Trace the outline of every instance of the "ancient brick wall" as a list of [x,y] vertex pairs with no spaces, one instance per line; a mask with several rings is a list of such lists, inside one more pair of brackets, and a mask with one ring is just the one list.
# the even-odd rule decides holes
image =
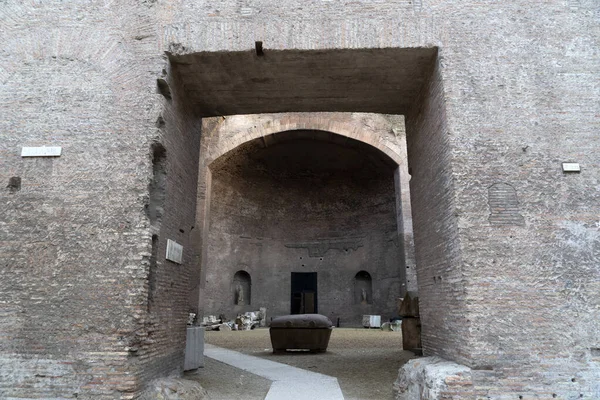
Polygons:
[[[74,2],[27,5],[15,2],[2,5],[2,66],[0,70],[1,136],[0,176],[4,187],[13,177],[20,177],[20,188],[5,188],[1,194],[2,221],[1,250],[3,281],[1,285],[0,397],[45,398],[132,398],[150,378],[181,370],[188,304],[191,247],[186,237],[194,221],[194,195],[196,190],[199,129],[180,107],[167,105],[160,120],[163,97],[157,93],[156,80],[167,65],[155,40],[149,40],[156,18],[148,7],[122,4],[116,8]],[[162,142],[168,155],[164,167],[169,177],[161,225],[151,226],[147,210],[153,173],[151,144]],[[62,156],[55,158],[20,158],[21,146],[62,146]],[[148,313],[148,282],[152,253],[152,235],[156,233],[157,280],[155,284],[155,308]],[[167,236],[185,245],[183,265],[169,265],[163,261]]]
[[[457,228],[449,261],[459,270],[446,269],[436,292],[451,302],[443,307],[421,311],[440,324],[429,325],[428,350],[471,366],[475,386],[493,398],[512,395],[595,399],[598,395],[598,282],[598,127],[598,3],[593,0],[533,2],[406,1],[366,2],[312,2],[308,4],[264,0],[245,6],[233,1],[212,1],[126,2],[4,2],[0,8],[0,113],[0,179],[5,187],[1,194],[1,340],[0,392],[3,396],[104,398],[131,397],[147,377],[136,379],[137,359],[128,351],[137,331],[143,333],[153,232],[144,208],[153,174],[150,151],[164,99],[156,91],[156,81],[165,65],[162,52],[249,51],[259,39],[267,50],[311,49],[439,47],[439,75],[442,79],[454,198],[453,213]],[[489,188],[500,183],[514,187],[523,225],[490,225]],[[20,146],[61,145],[64,155],[55,159],[21,159]],[[158,356],[173,360],[182,338],[161,336],[171,344],[158,344]],[[580,162],[580,174],[562,174],[560,162]],[[171,237],[190,224],[163,221]],[[174,330],[187,310],[178,308],[174,313]],[[169,158],[184,146],[164,144]],[[183,170],[193,157],[187,148],[179,170]],[[370,100],[355,92],[357,109]],[[14,177],[21,177],[21,190],[9,184]],[[176,307],[188,306],[177,294]],[[356,59],[356,65],[368,65],[369,59]],[[420,275],[433,272],[426,263]],[[173,218],[187,219],[187,210]],[[434,337],[437,328],[448,337]],[[183,288],[178,276],[173,287]]]
[[[148,136],[155,130],[153,122],[161,109],[152,76],[160,72],[160,54],[146,52],[141,42],[134,39],[145,13],[128,7],[115,9],[74,2],[46,4],[38,3],[4,2],[0,12],[2,46],[0,76],[0,177],[3,189],[0,195],[2,280],[0,284],[0,397],[41,398],[72,398],[76,396],[113,399],[136,388],[126,345],[140,326],[133,316],[144,311],[146,272],[142,262],[149,250],[150,238],[143,210],[150,168]],[[21,146],[62,146],[62,156],[55,158],[20,158]],[[21,177],[21,190],[11,193],[4,185],[14,176]],[[138,58],[144,58],[145,72],[140,72],[135,63]]]
[[[153,158],[153,175],[149,184],[145,212],[148,218],[152,237],[150,254],[146,264],[148,269],[146,287],[147,298],[138,300],[146,309],[137,316],[144,325],[135,332],[135,342],[128,345],[136,350],[130,352],[140,384],[155,378],[181,372],[183,368],[183,360],[188,316],[189,312],[198,313],[198,299],[190,296],[199,283],[199,269],[195,262],[197,251],[194,239],[199,150],[201,131],[201,122],[186,105],[183,89],[172,77],[173,73],[164,71],[160,79],[164,79],[162,93],[167,93],[163,98],[163,110],[156,120],[156,133],[151,142],[151,149],[161,149]],[[180,263],[166,258],[167,239],[183,246],[183,256]]]
[[[492,397],[508,392],[528,397],[532,392],[541,397],[594,398],[600,396],[598,363],[593,353],[600,339],[598,321],[598,232],[597,221],[599,192],[594,188],[598,169],[594,148],[598,148],[598,80],[592,77],[598,73],[593,60],[598,57],[593,44],[598,42],[597,18],[599,5],[592,1],[548,3],[542,14],[528,3],[522,2],[500,9],[471,6],[457,12],[454,18],[467,18],[470,11],[479,16],[465,35],[454,25],[441,53],[444,83],[447,93],[448,137],[452,144],[459,233],[461,238],[463,272],[467,281],[466,294],[473,375],[474,384],[495,389],[487,391]],[[501,208],[510,213],[509,223],[496,224],[493,189],[499,184],[513,187],[518,201]],[[581,174],[564,174],[561,169],[561,162],[578,161],[582,166]]]
[[464,360],[468,352],[465,340],[468,327],[464,297],[464,278],[461,262],[454,187],[456,183],[452,175],[452,155],[448,139],[448,129],[446,119],[444,89],[439,67],[436,62],[418,101],[406,118],[409,165],[411,201],[413,212],[413,227],[415,238],[415,249],[422,330],[422,340],[425,354],[438,356],[454,360]]

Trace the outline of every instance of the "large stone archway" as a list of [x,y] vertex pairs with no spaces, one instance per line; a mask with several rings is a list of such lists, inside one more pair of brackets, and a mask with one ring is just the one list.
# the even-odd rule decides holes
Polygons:
[[[262,138],[267,142],[276,134],[289,131],[308,130],[329,132],[334,135],[356,140],[369,145],[379,150],[399,165],[406,162],[406,149],[402,142],[404,138],[404,119],[399,116],[394,117],[375,114],[359,113],[290,113],[241,115],[217,118],[207,123],[203,130],[211,132],[203,138],[201,145],[201,161],[209,165],[215,160],[244,143],[255,139]],[[221,133],[217,135],[213,134],[217,129]]]
[[[401,279],[392,285],[398,285],[395,289],[385,286],[380,288],[382,292],[388,293],[387,305],[389,317],[395,315],[395,302],[400,295],[416,288],[416,278],[412,232],[412,226],[408,185],[409,178],[407,163],[404,117],[396,115],[353,113],[281,113],[231,116],[227,117],[205,118],[203,124],[204,135],[202,140],[200,160],[197,223],[202,229],[200,293],[209,293],[200,302],[200,309],[206,306],[215,312],[214,304],[219,293],[203,286],[207,281],[206,273],[214,259],[208,255],[213,183],[214,171],[230,163],[235,163],[239,153],[252,142],[257,143],[256,147],[270,147],[286,141],[301,139],[317,143],[328,143],[342,147],[351,143],[355,146],[364,146],[363,151],[371,153],[370,157],[380,158],[389,168],[393,203],[394,242],[398,249],[399,256],[393,268]],[[389,239],[379,238],[376,242],[385,242]],[[348,313],[335,314],[342,315],[348,320]],[[389,277],[391,272],[381,274]],[[376,299],[384,295],[377,293]],[[198,293],[194,293],[192,299],[197,297]],[[365,308],[361,313],[369,313]],[[230,288],[221,288],[226,292]],[[244,262],[241,267],[248,267]],[[376,254],[383,250],[377,249]]]

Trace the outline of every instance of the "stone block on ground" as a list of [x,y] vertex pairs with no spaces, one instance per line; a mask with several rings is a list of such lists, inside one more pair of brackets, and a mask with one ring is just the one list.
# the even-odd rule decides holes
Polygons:
[[230,331],[232,330],[232,326],[228,323],[222,323],[224,324],[220,324],[217,329],[219,331]]
[[363,327],[368,328],[380,328],[381,326],[381,316],[379,315],[363,315],[362,323]]
[[261,317],[259,325],[261,326],[259,327],[266,327],[267,311],[268,310],[264,307],[261,307],[260,310],[260,317]]
[[404,350],[414,351],[419,354],[422,348],[421,339],[421,325],[420,318],[406,317],[408,318],[403,319],[401,324],[403,347]]
[[417,354],[421,354],[421,326],[419,314],[419,300],[417,292],[407,292],[399,307],[398,314],[403,317],[401,327],[403,338],[403,349],[415,352]]
[[300,349],[309,350],[313,352],[322,352],[326,351],[332,331],[332,322],[326,316],[318,314],[299,314],[295,315],[288,315],[275,318],[272,322],[269,330],[273,351],[276,353],[285,351],[289,349]]
[[188,326],[186,336],[186,344],[184,364],[184,370],[186,371],[196,369],[204,366],[204,327],[192,326]]
[[152,381],[150,384],[151,391],[144,397],[144,400],[206,400],[210,399],[206,390],[197,382],[179,378],[163,378]]
[[452,399],[456,400],[465,399],[472,399],[474,395],[471,371],[469,367],[445,360],[438,357],[426,357],[411,360],[400,368],[398,376],[393,386],[395,400],[433,400]]

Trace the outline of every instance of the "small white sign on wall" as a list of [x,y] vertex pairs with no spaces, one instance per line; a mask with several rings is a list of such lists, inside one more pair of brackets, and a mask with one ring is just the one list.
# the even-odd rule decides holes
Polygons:
[[579,172],[581,171],[579,163],[565,162],[563,162],[562,165],[563,172]]
[[183,253],[183,246],[174,241],[168,239],[167,242],[166,255],[166,259],[174,262],[180,264],[182,263]]
[[57,157],[61,156],[62,148],[60,147],[48,147],[42,146],[44,147],[22,147],[21,157]]

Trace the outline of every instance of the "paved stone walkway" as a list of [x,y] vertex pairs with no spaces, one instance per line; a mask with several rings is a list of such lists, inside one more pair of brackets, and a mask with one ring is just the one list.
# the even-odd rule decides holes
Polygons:
[[300,400],[343,400],[344,397],[338,383],[337,378],[309,371],[268,360],[244,354],[212,345],[206,343],[204,352],[205,356],[251,373],[273,381],[265,400],[285,400],[289,399]]

